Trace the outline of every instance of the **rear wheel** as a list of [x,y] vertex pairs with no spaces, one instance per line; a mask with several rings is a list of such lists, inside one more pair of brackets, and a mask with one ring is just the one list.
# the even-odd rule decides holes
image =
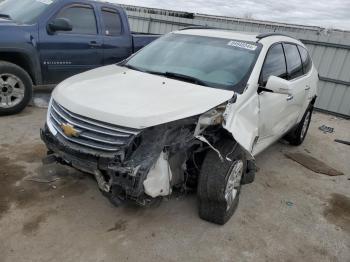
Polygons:
[[297,146],[302,144],[305,139],[306,136],[311,122],[312,117],[313,107],[314,106],[310,105],[299,124],[285,136],[285,139],[292,145],[293,145]]
[[30,77],[27,72],[20,67],[14,64],[7,62],[0,62],[0,115],[9,115],[18,113],[26,107],[30,101],[32,96],[32,81]]
[[[236,143],[228,139],[222,141],[217,147],[224,157],[224,161],[222,162],[216,152],[212,151],[212,150],[208,152],[204,160],[202,167],[198,185],[198,194],[199,216],[205,220],[217,224],[223,225],[231,218],[238,205],[241,186],[241,181],[247,169],[247,161],[244,153]],[[226,159],[226,155],[230,160]]]

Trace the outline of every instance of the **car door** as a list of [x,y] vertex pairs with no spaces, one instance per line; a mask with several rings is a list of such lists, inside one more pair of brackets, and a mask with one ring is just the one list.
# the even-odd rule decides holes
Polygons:
[[282,44],[278,43],[270,47],[265,58],[260,77],[258,94],[259,102],[259,138],[253,150],[253,155],[256,155],[281,136],[290,126],[293,120],[288,114],[288,108],[289,104],[288,95],[269,92],[268,90],[264,89],[270,76],[275,76],[284,79],[288,79],[286,61]]
[[129,57],[132,53],[132,41],[130,31],[125,29],[124,23],[128,23],[122,20],[120,13],[117,8],[106,7],[102,7],[100,11],[101,11],[101,18],[103,41],[103,61],[104,65],[107,65],[119,62]]
[[306,110],[310,103],[313,98],[312,89],[311,91],[312,81],[312,77],[311,73],[312,65],[312,60],[308,51],[304,47],[297,45],[301,58],[303,67],[303,71],[305,79],[305,94],[306,98],[303,107],[299,116],[298,120],[301,120],[303,114]]
[[43,79],[46,84],[55,84],[71,76],[97,67],[103,65],[102,40],[102,36],[98,34],[98,26],[95,9],[91,4],[72,4],[63,7],[54,15],[44,23],[49,24],[54,18],[67,18],[72,25],[72,31],[66,32],[59,32],[49,33],[46,25],[41,26],[39,50],[40,54],[43,75]]
[[291,95],[287,98],[289,99],[288,104],[287,112],[291,119],[293,126],[297,123],[298,119],[300,120],[299,116],[301,116],[304,114],[308,100],[308,95],[310,87],[309,79],[304,73],[301,56],[299,51],[297,45],[292,43],[283,43],[287,66],[288,82],[289,80],[291,91]]
[[[284,135],[287,132],[296,124],[301,111],[307,97],[305,89],[307,85],[307,78],[304,77],[301,59],[297,46],[295,44],[283,43],[279,43],[271,46],[268,52],[262,69],[260,82],[259,103],[260,108],[259,119],[259,138],[254,150],[254,154],[257,154]],[[288,80],[289,84],[290,94],[281,94],[270,92],[264,89],[268,80],[271,75],[279,77]]]

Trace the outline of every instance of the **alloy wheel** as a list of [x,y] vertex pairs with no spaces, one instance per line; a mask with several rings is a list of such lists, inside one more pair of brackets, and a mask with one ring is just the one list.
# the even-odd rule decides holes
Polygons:
[[243,161],[241,160],[236,160],[232,165],[229,172],[230,174],[227,183],[225,191],[225,198],[227,202],[227,210],[229,210],[237,196],[239,188],[241,184],[241,180],[243,175]]
[[0,108],[10,108],[15,106],[20,103],[24,99],[25,91],[25,86],[22,80],[20,79],[16,76],[12,74],[6,74],[0,74]]

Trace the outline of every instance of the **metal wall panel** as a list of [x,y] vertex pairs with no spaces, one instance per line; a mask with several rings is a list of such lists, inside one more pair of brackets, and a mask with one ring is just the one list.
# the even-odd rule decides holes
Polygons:
[[228,17],[223,17],[166,10],[123,5],[128,14],[132,31],[144,33],[163,34],[191,25],[200,25],[228,29],[237,31],[256,32],[279,32],[288,34],[302,40],[306,45],[309,50],[315,65],[318,68],[321,79],[319,85],[319,97],[316,106],[317,108],[343,115],[350,116],[350,31],[346,31],[336,30],[328,31],[321,27],[297,25],[253,20]]

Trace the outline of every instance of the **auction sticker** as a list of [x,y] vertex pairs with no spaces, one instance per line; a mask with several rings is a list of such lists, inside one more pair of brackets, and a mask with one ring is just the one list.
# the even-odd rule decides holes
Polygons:
[[230,41],[227,45],[240,48],[251,50],[253,51],[256,50],[257,46],[255,45],[244,42],[234,41]]

